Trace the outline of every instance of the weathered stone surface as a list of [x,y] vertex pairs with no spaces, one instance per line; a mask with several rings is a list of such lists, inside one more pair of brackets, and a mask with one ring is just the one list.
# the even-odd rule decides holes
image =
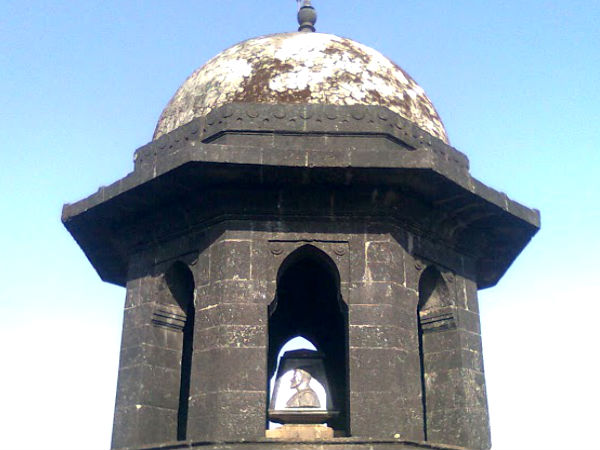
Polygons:
[[[177,92],[163,112],[156,128],[155,139],[189,122],[195,117],[205,116],[215,108],[231,102],[249,102],[279,104],[294,103],[306,104],[371,105],[386,106],[442,140],[447,141],[445,130],[435,109],[421,87],[405,72],[378,52],[357,42],[331,35],[318,33],[287,33],[256,38],[241,43],[219,54],[190,76]],[[277,116],[285,117],[285,109],[280,107],[273,112]],[[212,118],[209,114],[206,121],[210,124]],[[256,113],[249,111],[251,118]]]
[[403,255],[392,242],[366,241],[366,266],[364,278],[367,281],[375,281],[394,282],[400,284],[404,284],[404,272]]
[[467,408],[486,408],[486,403],[485,382],[483,373],[462,368],[455,368],[447,370],[433,373],[430,378],[430,394],[428,398],[428,411],[439,411]]
[[380,326],[399,326],[399,321],[396,307],[388,304],[353,304],[349,306],[350,322],[355,326],[376,324]]
[[190,407],[196,415],[203,416],[215,415],[250,414],[262,414],[264,409],[266,396],[264,390],[255,391],[241,390],[228,390],[224,391],[210,392],[194,395],[191,397]]
[[172,349],[143,343],[139,346],[131,347],[125,347],[121,349],[120,364],[121,369],[139,365],[146,365],[169,368],[176,367],[181,363],[181,349]]
[[226,442],[240,442],[247,440],[259,439],[264,437],[265,425],[262,414],[242,414],[216,415],[211,415],[205,416],[199,416],[191,415],[189,418],[189,433],[192,439],[201,441]]
[[157,326],[150,323],[138,327],[132,327],[124,328],[122,338],[121,348],[125,348],[138,346],[144,343],[167,349],[181,350],[182,340],[181,332],[174,329]]
[[123,404],[128,405],[143,404],[143,405],[176,410],[178,406],[179,394],[179,384],[180,374],[178,370],[168,368],[145,365],[138,365],[120,369],[119,374],[119,382],[117,392],[117,396]]
[[266,325],[267,315],[266,310],[267,306],[259,303],[229,303],[223,300],[223,302],[197,310],[196,321],[198,329],[214,327],[224,324],[257,326]]
[[444,331],[428,333],[426,337],[428,345],[437,352],[441,352],[461,349],[465,349],[481,353],[481,337],[479,334],[473,333],[460,329],[456,329],[446,332]]
[[357,304],[395,305],[397,297],[397,293],[401,295],[402,289],[389,282],[362,282],[358,283],[351,283],[349,290],[349,301],[350,305]]
[[113,430],[113,434],[111,447],[115,449],[126,448],[140,448],[145,445],[155,443],[175,441],[176,437],[173,431],[176,427],[177,417],[176,411],[152,406],[140,405],[132,405],[127,407],[117,408],[115,412],[115,424]]
[[372,392],[351,392],[351,409],[358,411],[352,415],[352,429],[356,436],[369,436],[383,439],[392,438],[398,434],[405,439],[423,440],[422,419],[422,414],[419,402],[419,397],[412,397],[396,395],[390,391]]
[[334,430],[329,427],[321,425],[288,424],[275,429],[266,430],[266,437],[272,439],[278,439],[290,441],[301,441],[324,440],[333,439],[334,435]]
[[198,375],[198,385],[193,387],[206,392],[212,392],[224,390],[256,391],[265,389],[266,383],[266,348],[256,347],[254,348],[220,348],[194,352],[192,375]]
[[[212,283],[209,289],[209,299],[217,299],[223,303],[257,304],[266,306],[272,299],[268,295],[269,292],[266,280],[259,280],[239,279],[234,277],[233,279],[227,279],[222,281],[218,279]],[[249,267],[244,269],[235,269],[240,271],[244,271],[249,274]],[[249,265],[251,263],[246,259],[245,264]]]
[[197,342],[196,349],[200,350],[216,348],[254,348],[258,347],[263,348],[266,346],[266,327],[263,325],[222,325],[214,327],[197,329],[195,336]]
[[210,268],[211,276],[211,280],[215,281],[236,280],[246,280],[250,279],[250,241],[232,240],[221,240],[211,247],[211,264]]
[[485,426],[488,422],[488,414],[486,408],[471,408],[466,415],[462,409],[458,408],[454,410],[436,411],[431,412],[431,419],[437,426],[428,428],[429,437],[432,442],[444,442],[453,445],[461,446],[466,448],[483,449],[489,449],[491,445],[489,431],[489,427]]
[[469,331],[473,333],[480,334],[481,333],[480,322],[479,314],[477,313],[465,310],[459,308],[457,311],[457,325],[461,328],[465,330]]
[[452,350],[437,352],[428,352],[425,356],[425,363],[431,372],[435,373],[452,369],[463,368],[474,370],[478,372],[483,372],[483,363],[481,355],[477,352],[464,349],[452,349]]
[[351,392],[360,392],[388,390],[397,387],[401,379],[402,365],[406,357],[406,353],[398,349],[372,348],[356,348],[350,347],[350,388]]

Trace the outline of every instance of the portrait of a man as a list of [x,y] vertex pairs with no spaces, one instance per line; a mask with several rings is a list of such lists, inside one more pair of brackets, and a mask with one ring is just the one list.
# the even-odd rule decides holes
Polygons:
[[286,403],[286,408],[320,408],[320,402],[315,391],[309,386],[312,377],[308,371],[297,367],[294,372],[290,385],[291,389],[296,389],[296,393],[294,393]]

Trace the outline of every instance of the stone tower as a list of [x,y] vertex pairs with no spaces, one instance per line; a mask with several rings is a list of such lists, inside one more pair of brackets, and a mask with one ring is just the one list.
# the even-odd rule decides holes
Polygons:
[[[222,52],[199,69],[181,86],[161,116],[152,141],[136,151],[133,172],[78,203],[63,206],[63,221],[103,280],[127,288],[112,448],[302,449],[319,448],[438,448],[437,444],[472,449],[489,449],[490,440],[476,290],[494,285],[539,228],[539,213],[515,202],[471,177],[467,158],[449,145],[444,126],[423,90],[402,69],[376,51],[355,42],[327,34],[298,32],[251,39]],[[305,382],[320,383],[326,387],[327,401],[317,410],[296,405],[276,414],[269,407],[271,382],[283,344],[300,335],[315,344],[317,356],[297,354],[287,361],[319,359],[295,368]],[[331,434],[314,434],[312,444],[300,436],[265,437],[274,419],[331,430]],[[305,13],[303,30],[310,31],[315,21]]]

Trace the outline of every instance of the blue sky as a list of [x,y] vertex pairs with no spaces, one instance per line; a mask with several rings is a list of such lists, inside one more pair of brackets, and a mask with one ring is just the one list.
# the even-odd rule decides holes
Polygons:
[[[60,222],[61,204],[78,200],[132,171],[132,151],[150,141],[157,118],[174,92],[191,72],[223,49],[253,36],[295,29],[295,0],[223,0],[216,2],[86,0],[54,2],[0,0],[0,248],[5,256],[0,261],[0,336],[4,354],[0,393],[3,403],[3,444],[12,449],[103,449],[109,447],[116,382],[124,289],[103,283]],[[600,204],[600,1],[530,1],[394,0],[360,1],[314,0],[319,13],[318,30],[348,37],[377,49],[407,70],[428,93],[445,123],[452,145],[469,156],[472,175],[523,204],[542,210],[542,229],[495,288],[480,292],[484,350],[494,449],[588,449],[597,448],[598,358],[597,318],[600,314],[599,254]]]

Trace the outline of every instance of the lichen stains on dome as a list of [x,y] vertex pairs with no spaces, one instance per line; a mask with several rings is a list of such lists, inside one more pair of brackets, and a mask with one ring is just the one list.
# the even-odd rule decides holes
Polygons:
[[161,115],[154,134],[155,139],[198,117],[206,115],[213,109],[230,102],[333,104],[338,105],[374,105],[387,107],[443,141],[448,142],[444,127],[433,105],[421,87],[397,65],[377,51],[351,40],[327,34],[315,33],[288,33],[261,37],[242,42],[219,54],[193,73],[178,90]]

